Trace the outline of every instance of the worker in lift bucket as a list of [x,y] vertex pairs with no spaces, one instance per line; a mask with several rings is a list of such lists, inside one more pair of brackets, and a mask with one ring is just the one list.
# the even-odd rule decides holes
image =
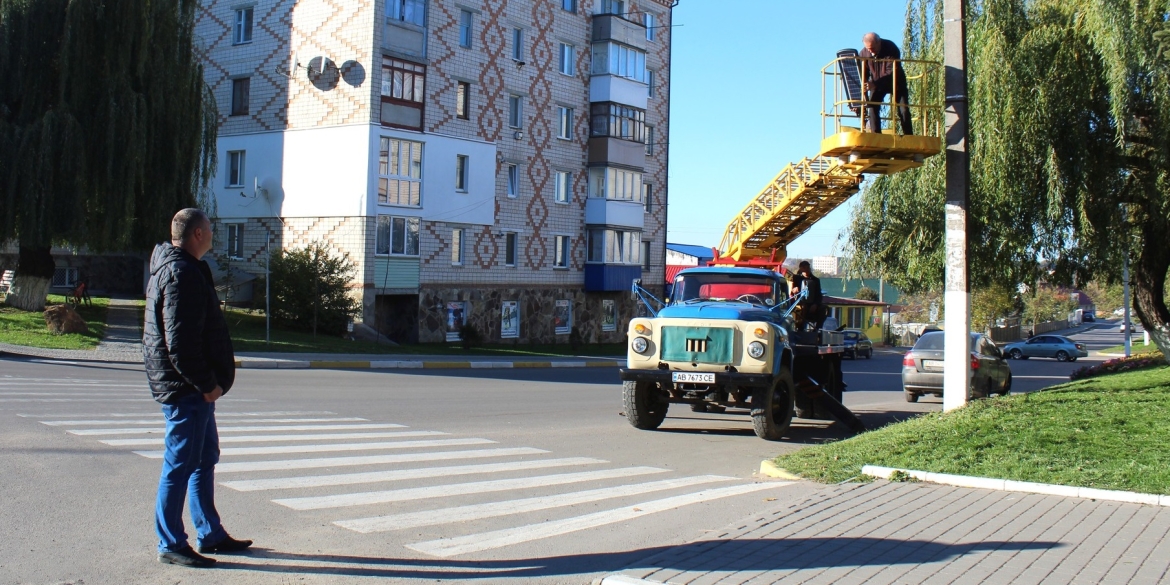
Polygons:
[[891,59],[901,59],[900,50],[892,41],[880,38],[876,33],[870,32],[863,36],[864,49],[858,55],[863,58],[872,58],[876,60],[865,63],[865,89],[868,93],[866,111],[866,128],[868,132],[881,133],[880,107],[888,95],[893,94],[903,134],[910,135],[914,134],[908,98],[908,86],[901,62],[888,61]]
[[807,289],[807,295],[800,303],[794,315],[797,331],[803,331],[807,325],[813,325],[815,329],[821,329],[826,316],[820,281],[812,272],[808,261],[802,261],[799,265],[790,289],[790,295],[795,296],[803,289]]

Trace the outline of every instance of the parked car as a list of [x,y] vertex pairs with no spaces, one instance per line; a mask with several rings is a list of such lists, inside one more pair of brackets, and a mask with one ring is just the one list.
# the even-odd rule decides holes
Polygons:
[[[906,402],[916,402],[920,396],[928,394],[941,397],[943,392],[944,364],[944,332],[936,331],[923,334],[903,359],[902,382]],[[985,398],[995,394],[1006,395],[1010,393],[1012,378],[1010,366],[1004,359],[1001,351],[988,336],[980,333],[970,333],[971,382],[969,398]]]
[[844,338],[844,343],[845,347],[843,356],[855,359],[859,357],[872,358],[873,352],[873,345],[871,341],[864,332],[854,329],[844,329],[842,331]]
[[1058,361],[1076,361],[1079,357],[1088,357],[1088,352],[1085,346],[1066,337],[1048,334],[1043,334],[1031,338],[1026,341],[1009,344],[1003,348],[1003,352],[1012,359],[1027,359],[1031,357],[1043,357],[1054,358]]

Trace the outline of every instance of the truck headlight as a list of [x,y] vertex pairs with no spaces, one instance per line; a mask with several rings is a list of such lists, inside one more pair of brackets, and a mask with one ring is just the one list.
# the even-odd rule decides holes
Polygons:
[[639,354],[644,354],[648,350],[649,344],[648,340],[642,337],[635,337],[632,342],[631,346],[634,351]]
[[748,344],[747,349],[748,355],[753,358],[758,359],[765,355],[766,347],[763,343],[756,341],[758,342],[752,342]]

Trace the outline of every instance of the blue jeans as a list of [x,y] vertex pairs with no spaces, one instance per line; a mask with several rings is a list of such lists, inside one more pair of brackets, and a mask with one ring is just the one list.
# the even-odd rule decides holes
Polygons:
[[224,530],[214,504],[214,466],[218,462],[220,451],[213,404],[206,402],[200,394],[182,398],[178,403],[162,405],[162,412],[166,420],[165,451],[156,505],[156,529],[159,539],[158,552],[183,550],[189,546],[183,524],[183,504],[189,494],[189,510],[201,544],[216,544],[228,536]]

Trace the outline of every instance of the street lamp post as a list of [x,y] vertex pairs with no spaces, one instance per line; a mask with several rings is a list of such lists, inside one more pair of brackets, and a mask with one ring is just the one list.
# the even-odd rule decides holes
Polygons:
[[943,410],[947,411],[964,406],[967,402],[970,383],[970,295],[968,277],[968,254],[967,217],[969,202],[969,160],[967,150],[967,80],[966,71],[965,0],[944,0],[944,63],[945,67],[946,195],[945,218],[946,240],[944,371]]

